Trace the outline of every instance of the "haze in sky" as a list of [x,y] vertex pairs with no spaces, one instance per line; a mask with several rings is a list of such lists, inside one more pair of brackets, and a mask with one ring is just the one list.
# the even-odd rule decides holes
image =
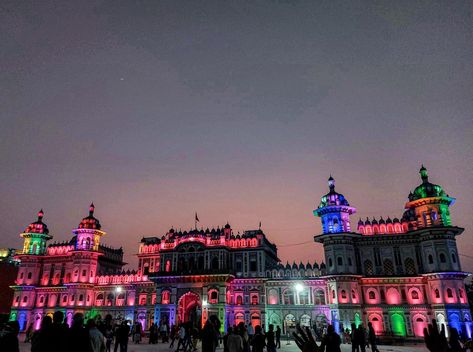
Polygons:
[[354,228],[359,217],[401,217],[407,196],[421,181],[418,172],[422,163],[427,167],[431,182],[441,184],[457,200],[451,211],[453,224],[467,228],[458,241],[463,269],[473,271],[473,176],[473,64],[472,3],[468,1],[349,1],[66,1],[11,1],[0,4],[0,215],[0,246],[22,248],[20,234],[42,207],[54,241],[68,240],[93,201],[106,235],[102,242],[124,248],[127,262],[136,267],[135,254],[142,236],[163,235],[172,226],[186,230],[194,226],[194,212],[198,212],[201,227],[223,226],[228,220],[235,232],[257,228],[260,221],[269,239],[278,245],[281,261],[321,262],[324,253],[320,245],[313,243],[313,235],[321,233],[320,221],[311,214],[327,190],[327,179],[331,173],[336,180],[336,187],[358,210],[351,220]]

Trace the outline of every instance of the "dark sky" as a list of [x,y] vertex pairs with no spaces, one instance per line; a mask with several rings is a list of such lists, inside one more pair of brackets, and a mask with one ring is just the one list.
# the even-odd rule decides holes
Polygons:
[[[93,200],[106,234],[105,243],[125,248],[126,260],[136,266],[134,256],[141,236],[161,235],[172,226],[189,230],[197,210],[203,228],[231,223],[235,231],[256,228],[260,220],[269,238],[278,244],[281,260],[321,261],[323,249],[311,241],[314,234],[320,233],[320,223],[311,213],[327,189],[326,179],[332,172],[338,188],[359,211],[351,220],[355,226],[359,216],[401,216],[408,193],[420,183],[418,171],[422,162],[428,168],[431,181],[442,185],[457,201],[452,210],[453,223],[467,229],[458,242],[461,254],[472,255],[473,203],[473,26],[471,1],[304,1],[74,1],[2,1],[0,7],[0,123],[0,246],[21,247],[20,233],[43,206],[46,221],[56,241],[68,239]],[[464,269],[473,270],[473,258],[462,257]]]

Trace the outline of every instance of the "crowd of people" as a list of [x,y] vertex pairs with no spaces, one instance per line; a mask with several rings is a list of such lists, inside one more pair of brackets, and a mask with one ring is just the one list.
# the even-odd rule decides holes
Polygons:
[[[31,343],[31,352],[113,352],[121,352],[127,352],[129,337],[136,344],[141,342],[144,332],[140,321],[132,324],[128,321],[114,321],[111,315],[107,315],[104,320],[99,317],[85,321],[82,313],[75,313],[70,328],[64,319],[64,315],[60,310],[52,315],[43,317],[39,330],[34,331],[31,324],[25,332],[25,342]],[[210,316],[200,330],[197,324],[190,322],[170,327],[166,321],[161,321],[159,325],[154,323],[149,328],[149,344],[157,344],[160,337],[162,343],[169,344],[169,349],[174,352],[197,352],[197,342],[201,340],[201,352],[215,352],[217,348],[223,344],[223,352],[274,352],[281,347],[281,327],[270,324],[265,332],[261,326],[246,325],[242,322],[237,325],[228,328],[226,334],[221,335],[221,324],[217,316]],[[367,347],[372,352],[379,352],[376,335],[371,322],[366,330],[362,324],[352,324],[351,329],[342,329],[341,337],[331,325],[322,330],[314,328],[314,333],[307,327],[296,326],[296,330],[292,335],[301,352],[341,352],[341,343],[349,343],[353,352],[366,352]],[[434,320],[424,332],[425,346],[432,352],[459,352],[472,351],[471,341],[462,342],[456,329],[452,327],[449,331],[449,339],[447,339],[444,324],[440,330]],[[19,325],[17,321],[9,321],[0,328],[0,351],[19,352],[18,336],[19,332]]]

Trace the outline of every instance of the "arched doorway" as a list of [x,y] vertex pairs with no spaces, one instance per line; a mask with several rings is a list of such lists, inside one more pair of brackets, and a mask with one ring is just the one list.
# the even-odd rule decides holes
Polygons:
[[191,322],[193,326],[199,326],[201,321],[201,305],[200,296],[194,292],[189,291],[180,297],[178,303],[178,323],[182,323]]

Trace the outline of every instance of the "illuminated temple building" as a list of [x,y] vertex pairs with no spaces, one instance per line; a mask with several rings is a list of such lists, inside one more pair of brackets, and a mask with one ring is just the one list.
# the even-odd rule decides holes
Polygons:
[[48,243],[52,238],[43,219],[43,211],[38,212],[38,220],[29,225],[21,235],[24,239],[24,248],[15,256],[21,263],[14,289],[11,318],[19,320],[22,330],[31,324],[37,328],[42,317],[62,309],[70,323],[74,312],[82,312],[88,317],[110,314],[119,319],[139,320],[146,328],[153,322],[167,321],[171,324],[188,321],[202,325],[210,315],[217,315],[222,323],[222,330],[240,322],[266,327],[270,324],[280,325],[286,333],[298,323],[320,329],[331,323],[339,330],[353,323],[372,323],[377,334],[402,336],[415,338],[423,336],[423,328],[433,319],[457,328],[464,335],[471,336],[472,322],[463,280],[470,274],[462,272],[455,239],[464,230],[451,224],[449,208],[455,201],[439,186],[429,182],[427,171],[423,166],[420,171],[422,182],[409,196],[402,217],[359,221],[355,229],[349,217],[357,211],[342,194],[336,192],[334,178],[329,178],[329,192],[323,196],[313,215],[321,218],[323,233],[314,237],[315,241],[322,244],[325,252],[325,263],[281,264],[278,258],[276,245],[270,242],[261,229],[235,234],[229,224],[214,229],[182,231],[171,229],[162,236],[142,238],[138,253],[139,265],[136,271],[123,271],[123,250],[110,248],[100,244],[105,234],[91,204],[88,216],[81,221],[69,243]]

